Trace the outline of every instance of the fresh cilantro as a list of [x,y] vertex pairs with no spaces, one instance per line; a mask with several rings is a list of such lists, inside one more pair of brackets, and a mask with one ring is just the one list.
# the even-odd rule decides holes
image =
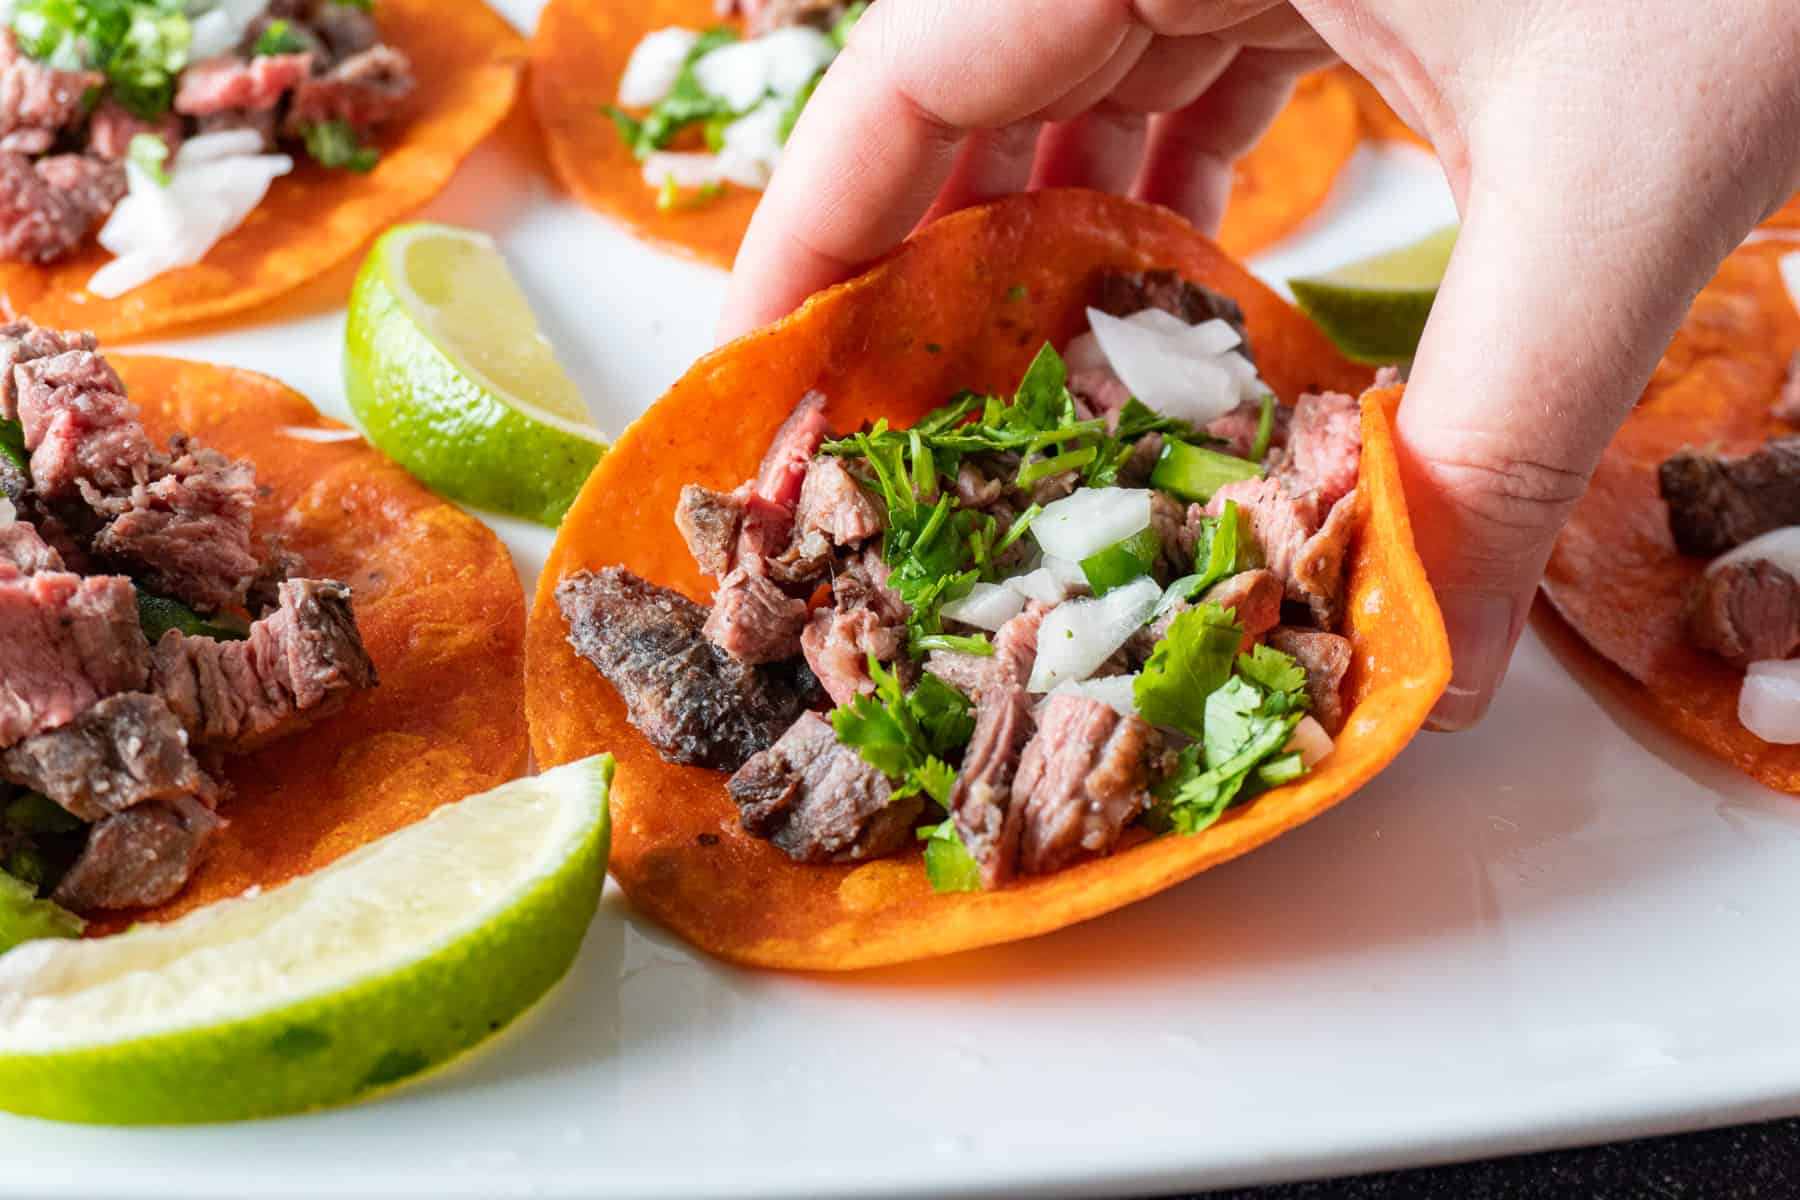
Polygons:
[[1209,603],[1178,613],[1145,664],[1134,685],[1134,694],[1140,714],[1152,724],[1171,728],[1196,739],[1202,738],[1210,715],[1206,706],[1212,694],[1228,681],[1243,633],[1231,611]]
[[167,143],[158,135],[150,133],[140,133],[133,136],[128,147],[128,160],[147,176],[161,186],[166,187],[172,182],[166,166],[169,150]]
[[956,774],[944,760],[966,744],[975,727],[968,700],[955,688],[927,672],[911,693],[904,692],[896,676],[871,655],[868,670],[877,687],[874,696],[864,695],[834,710],[830,717],[839,742],[855,749],[863,759],[895,783],[894,800],[922,793],[946,808]]
[[1205,546],[1205,558],[1196,562],[1197,572],[1179,578],[1166,589],[1154,615],[1159,617],[1177,605],[1200,596],[1217,583],[1248,568],[1248,550],[1254,547],[1254,540],[1244,534],[1242,517],[1236,501],[1226,500],[1220,516],[1200,518],[1198,542]]
[[705,207],[724,193],[724,186],[715,180],[689,192],[683,192],[672,176],[666,176],[657,196],[657,208],[662,211],[693,210]]
[[258,37],[252,49],[252,57],[270,57],[304,52],[307,48],[306,44],[293,30],[291,23],[284,19],[270,21]]
[[845,47],[855,26],[866,12],[869,6],[868,0],[856,0],[845,9],[828,34],[840,51]]
[[963,842],[953,820],[947,820],[939,824],[921,827],[917,832],[919,838],[925,842],[924,859],[927,878],[934,892],[941,894],[979,891],[981,887],[979,867]]
[[916,637],[911,644],[913,652],[927,652],[936,650],[982,657],[991,657],[995,652],[995,648],[986,636],[980,634],[964,636],[956,635],[935,634]]
[[75,938],[81,936],[85,926],[79,918],[51,902],[37,899],[37,887],[0,870],[0,954],[27,941],[51,938]]
[[26,447],[21,423],[16,420],[0,419],[0,458],[11,464],[20,473],[29,474],[29,456]]
[[1292,657],[1265,644],[1258,643],[1249,654],[1239,654],[1237,661],[1238,673],[1270,694],[1272,700],[1278,698],[1290,708],[1297,706],[1304,707],[1307,681],[1305,670]]
[[322,166],[332,169],[343,169],[359,174],[366,174],[378,164],[380,156],[378,150],[362,145],[354,128],[341,119],[307,124],[302,131],[304,143],[309,155]]
[[698,80],[694,65],[709,52],[739,41],[738,31],[729,27],[716,27],[702,33],[688,54],[668,95],[639,119],[609,105],[605,110],[636,157],[641,160],[666,147],[683,131],[697,124],[719,123],[715,137],[722,137],[722,126],[743,115],[732,108],[727,101],[704,90]]
[[1274,397],[1272,393],[1265,393],[1262,398],[1258,426],[1248,458],[1260,463],[1267,455],[1273,434],[1274,424]]
[[223,624],[208,622],[186,606],[174,600],[151,593],[138,588],[136,595],[139,620],[147,640],[154,646],[169,630],[176,630],[186,636],[207,638],[224,641],[242,640],[248,635],[243,631]]
[[375,0],[332,0],[333,3],[358,9],[364,12],[373,12]]
[[184,0],[19,0],[12,9],[11,26],[24,54],[59,69],[94,69],[105,73],[113,96],[133,114],[149,120],[167,112],[173,99],[175,79],[187,64],[191,30]]

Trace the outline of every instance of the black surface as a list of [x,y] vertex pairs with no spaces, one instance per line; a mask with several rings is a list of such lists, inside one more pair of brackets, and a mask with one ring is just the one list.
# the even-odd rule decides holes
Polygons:
[[1345,1179],[1208,1193],[1204,1200],[1565,1200],[1780,1200],[1800,1196],[1800,1120],[1788,1120],[1721,1130],[1440,1168],[1388,1173]]

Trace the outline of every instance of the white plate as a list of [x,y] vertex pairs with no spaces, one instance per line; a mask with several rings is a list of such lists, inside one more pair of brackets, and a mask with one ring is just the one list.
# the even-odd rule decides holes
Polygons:
[[[454,1068],[379,1103],[315,1116],[215,1129],[110,1131],[0,1119],[0,1196],[909,1195],[1123,1192],[1224,1185],[1460,1157],[1800,1112],[1800,986],[1791,915],[1800,905],[1800,809],[1632,718],[1583,662],[1573,675],[1532,635],[1490,722],[1475,736],[1423,739],[1362,795],[1256,854],[1117,915],[1026,944],[846,980],[744,973],[701,960],[610,895],[572,977],[516,1029]],[[615,428],[657,396],[707,345],[724,278],[644,248],[554,196],[520,153],[487,148],[429,215],[481,224],[499,234],[598,413]],[[1259,264],[1274,279],[1403,240],[1451,216],[1442,183],[1424,159],[1394,151],[1362,158],[1329,216],[1331,224]],[[275,372],[341,415],[339,311],[254,330],[168,344],[167,350]],[[548,547],[543,533],[504,526],[529,582]],[[533,5],[507,6],[523,26]]]

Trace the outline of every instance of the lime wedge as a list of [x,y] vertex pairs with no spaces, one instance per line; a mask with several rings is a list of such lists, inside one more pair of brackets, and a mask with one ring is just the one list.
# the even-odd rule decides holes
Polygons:
[[1298,305],[1350,359],[1378,365],[1402,362],[1413,358],[1458,235],[1458,228],[1452,225],[1411,244],[1348,264],[1321,275],[1289,280]]
[[106,1124],[165,1124],[233,1120],[303,1111],[366,1097],[443,1063],[511,1022],[567,971],[598,906],[609,843],[608,799],[612,759],[588,759],[469,798],[282,888],[213,905],[165,926],[143,926],[101,941],[32,941],[0,957],[0,1109],[49,1119]]
[[371,441],[436,491],[474,506],[556,526],[606,447],[576,388],[558,361],[494,241],[479,233],[433,224],[411,224],[392,229],[372,247],[351,295],[346,333],[345,376],[349,404]]

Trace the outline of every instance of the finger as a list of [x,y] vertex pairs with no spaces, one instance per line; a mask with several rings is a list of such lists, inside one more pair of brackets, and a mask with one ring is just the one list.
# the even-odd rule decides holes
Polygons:
[[[808,104],[740,250],[721,323],[721,336],[735,336],[786,313],[811,293],[846,276],[899,243],[929,209],[951,174],[965,133],[1013,124],[1042,109],[1046,97],[1060,97],[1107,65],[1133,28],[1130,12],[1113,0],[911,0],[872,6]],[[971,70],[968,47],[984,47],[980,69]],[[1056,30],[1056,37],[1020,38],[1019,30]]]
[[1132,70],[1111,92],[1109,100],[1114,107],[1149,114],[1172,112],[1188,107],[1210,88],[1230,63],[1236,52],[1235,44],[1210,36],[1155,39],[1138,60]]
[[1147,137],[1147,117],[1140,113],[1102,106],[1070,121],[1047,127],[1039,143],[1037,165],[1031,181],[1032,188],[1079,187],[1124,194],[1130,190],[1141,169]]
[[1152,121],[1144,165],[1135,190],[1139,198],[1175,209],[1207,233],[1218,230],[1231,187],[1232,164],[1253,146],[1288,101],[1303,63],[1291,55],[1243,50],[1227,64],[1214,83],[1193,104]]
[[964,143],[950,177],[922,222],[926,223],[950,212],[1026,190],[1031,179],[1043,124],[1033,119],[970,135]]
[[1040,110],[1037,115],[1048,122],[1064,122],[1074,119],[1100,104],[1132,73],[1142,56],[1153,43],[1155,34],[1143,26],[1131,25],[1113,52],[1104,64]]
[[1200,36],[1234,28],[1256,20],[1275,10],[1285,11],[1288,6],[1285,0],[1210,0],[1206,3],[1195,3],[1191,0],[1134,0],[1133,6],[1139,21],[1167,36]]

